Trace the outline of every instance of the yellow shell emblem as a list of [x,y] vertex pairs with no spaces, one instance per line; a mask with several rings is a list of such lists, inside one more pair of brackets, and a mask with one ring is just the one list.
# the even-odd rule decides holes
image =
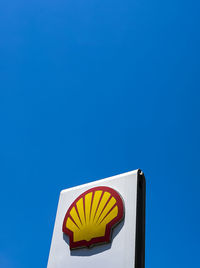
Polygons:
[[100,187],[96,187],[89,190],[80,195],[72,204],[69,208],[65,216],[63,223],[63,232],[69,236],[70,249],[72,249],[87,246],[85,247],[89,247],[92,245],[100,243],[110,242],[112,228],[123,219],[124,213],[124,208],[122,199],[118,193],[113,189],[109,187],[102,186]]

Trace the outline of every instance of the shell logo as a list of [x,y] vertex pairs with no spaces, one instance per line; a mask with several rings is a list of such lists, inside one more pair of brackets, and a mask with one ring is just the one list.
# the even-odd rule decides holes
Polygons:
[[102,186],[100,187],[95,187],[88,190],[79,196],[72,204],[69,208],[65,216],[63,223],[63,232],[69,236],[70,249],[73,249],[83,247],[89,247],[96,244],[102,243],[106,243],[110,242],[111,236],[111,232],[114,226],[122,220],[124,216],[124,207],[122,199],[118,192],[113,189],[109,187]]

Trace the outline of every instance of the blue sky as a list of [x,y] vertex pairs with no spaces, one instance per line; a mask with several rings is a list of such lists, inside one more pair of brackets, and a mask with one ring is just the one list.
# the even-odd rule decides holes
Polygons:
[[146,259],[146,268],[190,267],[199,265],[199,241],[200,235],[199,196],[200,178],[199,173],[200,129],[199,125],[200,67],[199,1],[172,0],[166,1],[127,0],[121,1],[101,0],[60,0],[56,1],[48,0],[9,0],[0,2],[0,164],[0,268],[41,268],[46,267],[58,200],[60,190],[94,180],[139,168],[143,170],[146,176],[147,184]]

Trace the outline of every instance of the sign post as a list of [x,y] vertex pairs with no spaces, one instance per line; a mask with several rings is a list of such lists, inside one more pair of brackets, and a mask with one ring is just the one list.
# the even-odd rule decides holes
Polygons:
[[144,268],[145,264],[144,260],[145,254],[145,179],[142,170],[137,170],[93,182],[61,191],[58,207],[54,229],[47,268],[64,268],[68,267],[79,268],[108,268]]

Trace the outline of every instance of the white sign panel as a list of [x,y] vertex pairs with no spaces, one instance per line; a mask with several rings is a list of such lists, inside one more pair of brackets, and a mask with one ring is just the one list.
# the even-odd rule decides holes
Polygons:
[[47,268],[65,268],[69,267],[78,268],[103,268],[107,267],[112,268],[144,268],[144,233],[145,199],[145,181],[143,173],[139,170],[126,173],[72,188],[61,191],[58,207],[55,224]]

